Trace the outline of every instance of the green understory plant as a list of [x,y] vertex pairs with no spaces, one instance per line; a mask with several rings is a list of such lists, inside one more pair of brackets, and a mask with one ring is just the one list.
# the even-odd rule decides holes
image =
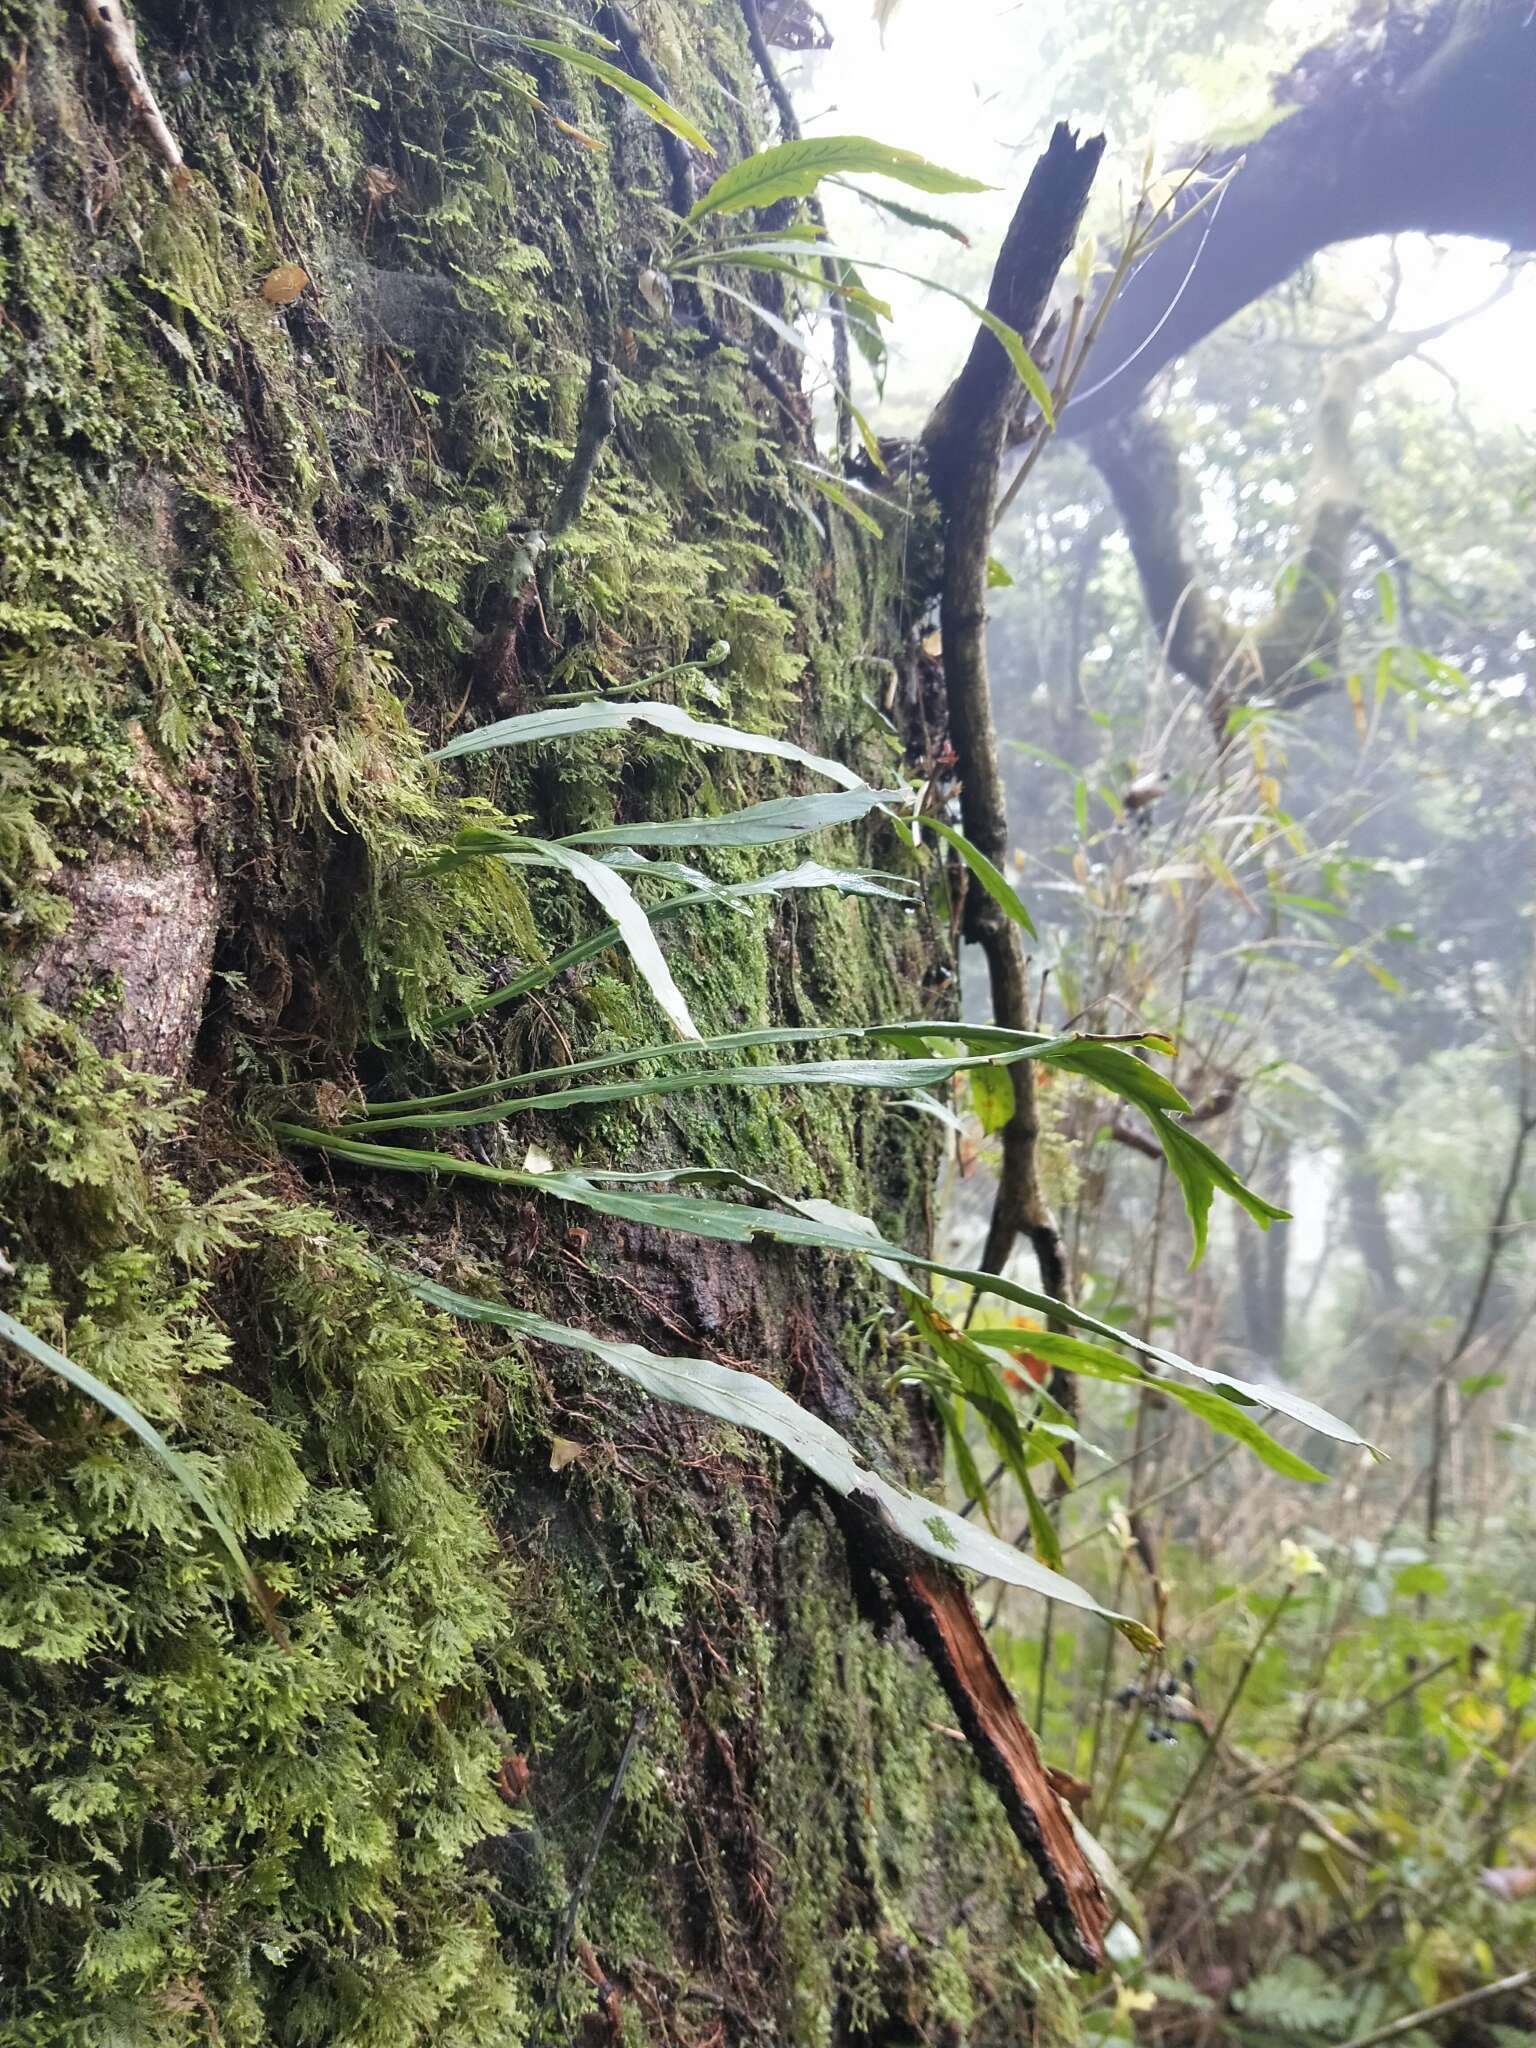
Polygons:
[[[422,1297],[466,1320],[486,1322],[595,1355],[657,1395],[769,1434],[838,1491],[870,1493],[917,1548],[1072,1605],[1110,1612],[1056,1570],[1060,1551],[1029,1480],[1029,1466],[1047,1458],[1066,1471],[1060,1448],[1070,1424],[1043,1390],[1020,1413],[992,1356],[993,1333],[963,1334],[946,1322],[913,1269],[1063,1321],[1106,1343],[1058,1335],[1049,1340],[1052,1364],[1120,1384],[1168,1386],[1183,1406],[1290,1478],[1318,1480],[1323,1474],[1276,1440],[1252,1411],[1272,1410],[1345,1442],[1361,1442],[1355,1430],[1301,1397],[1209,1369],[999,1275],[942,1265],[883,1237],[870,1219],[819,1198],[794,1197],[728,1168],[558,1170],[539,1153],[517,1166],[401,1140],[504,1126],[519,1116],[705,1090],[828,1086],[869,1090],[943,1109],[933,1093],[962,1074],[1004,1088],[1013,1065],[1034,1061],[1087,1080],[1144,1113],[1185,1196],[1199,1245],[1218,1188],[1264,1225],[1280,1214],[1178,1121],[1188,1103],[1141,1055],[1169,1048],[1159,1036],[1048,1035],[945,1022],[898,1022],[815,1030],[780,1027],[702,1036],[678,990],[651,927],[665,912],[732,894],[690,866],[647,859],[650,846],[694,853],[712,846],[769,845],[882,809],[915,841],[914,792],[871,790],[846,766],[760,734],[699,720],[664,702],[624,700],[555,707],[472,730],[439,751],[438,760],[646,726],[701,746],[783,757],[837,785],[836,795],[778,798],[726,815],[595,829],[552,841],[486,820],[463,829],[431,865],[445,871],[479,860],[566,871],[613,920],[604,930],[506,987],[437,1021],[439,1030],[552,978],[572,959],[619,942],[679,1036],[440,1092],[377,1099],[329,1127],[282,1120],[277,1136],[356,1167],[515,1186],[591,1213],[742,1244],[757,1237],[859,1257],[894,1284],[924,1346],[905,1375],[929,1387],[958,1457],[972,1410],[1030,1500],[1037,1559],[871,1471],[830,1428],[765,1380],[700,1361],[675,1360],[537,1318],[513,1307],[404,1276]],[[1029,916],[1011,888],[952,825],[923,819],[1021,919]],[[863,1041],[880,1054],[761,1062],[744,1056],[838,1040]],[[894,878],[820,868],[817,881],[902,899]],[[1155,1639],[1141,1623],[1109,1615],[1145,1648]],[[666,893],[647,910],[635,889],[642,876]],[[798,883],[793,869],[754,885],[766,893]]]

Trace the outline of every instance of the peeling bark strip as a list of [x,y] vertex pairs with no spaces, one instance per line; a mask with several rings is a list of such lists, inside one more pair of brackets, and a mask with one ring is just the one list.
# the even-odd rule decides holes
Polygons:
[[134,109],[159,154],[174,173],[184,173],[184,163],[181,149],[163,114],[139,59],[135,32],[130,18],[117,0],[82,0],[83,12],[104,49]]
[[921,1558],[891,1533],[876,1510],[856,1494],[839,1513],[853,1545],[887,1582],[908,1630],[935,1670],[981,1771],[1001,1799],[1014,1833],[1044,1879],[1045,1891],[1035,1903],[1036,1917],[1059,1954],[1077,1969],[1092,1971],[1105,1967],[1103,1940],[1112,1916],[1110,1906],[1080,1847],[1068,1813],[986,1641],[967,1590],[954,1574]]

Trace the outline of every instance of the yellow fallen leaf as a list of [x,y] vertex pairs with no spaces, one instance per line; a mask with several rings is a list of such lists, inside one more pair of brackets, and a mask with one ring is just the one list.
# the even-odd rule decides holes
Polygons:
[[551,1473],[558,1473],[583,1456],[586,1447],[582,1443],[556,1435],[552,1438],[549,1466]]
[[262,286],[262,296],[270,303],[280,307],[293,304],[311,282],[309,275],[303,267],[296,264],[280,265],[269,273]]

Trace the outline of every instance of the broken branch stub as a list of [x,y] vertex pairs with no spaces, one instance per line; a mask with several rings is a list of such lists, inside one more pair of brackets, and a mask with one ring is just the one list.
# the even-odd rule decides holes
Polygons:
[[910,1634],[938,1677],[980,1770],[1002,1802],[1013,1832],[1046,1886],[1035,1905],[1036,1917],[1058,1953],[1077,1970],[1094,1971],[1105,1967],[1104,1937],[1111,1919],[1111,1907],[1079,1843],[1070,1816],[987,1643],[967,1589],[954,1573],[921,1557],[891,1532],[875,1505],[855,1495],[837,1509],[853,1551],[885,1579]]

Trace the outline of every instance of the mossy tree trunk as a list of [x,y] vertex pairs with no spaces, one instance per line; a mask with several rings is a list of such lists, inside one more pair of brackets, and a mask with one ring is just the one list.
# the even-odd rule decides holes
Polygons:
[[[85,13],[58,0],[0,0],[0,854],[8,882],[0,1011],[0,1295],[6,1308],[130,1396],[198,1459],[276,1598],[290,1645],[265,1636],[176,1490],[132,1439],[14,1356],[0,1358],[0,2039],[22,2043],[511,2043],[527,2041],[1006,2043],[1071,2037],[1028,1905],[1036,1886],[921,1660],[851,1568],[818,1490],[752,1442],[644,1400],[594,1366],[469,1340],[388,1279],[379,1256],[598,1328],[764,1371],[897,1467],[933,1470],[925,1418],[886,1391],[893,1360],[881,1293],[844,1264],[594,1225],[534,1201],[283,1157],[269,1124],[295,1108],[324,1117],[377,1083],[447,1085],[656,1036],[649,999],[612,955],[424,1051],[423,1020],[591,928],[586,908],[557,883],[425,875],[420,861],[476,799],[549,832],[742,803],[785,787],[776,769],[626,736],[439,776],[423,755],[458,730],[580,688],[629,683],[727,640],[697,707],[889,773],[892,741],[870,687],[894,649],[896,561],[813,513],[795,486],[792,365],[751,367],[749,342],[658,319],[636,280],[673,227],[677,163],[630,103],[526,54],[555,122],[509,76],[505,9],[144,3],[139,54],[188,171],[171,173]],[[593,1110],[516,1132],[562,1159],[726,1164],[854,1205],[916,1243],[926,1229],[922,1121],[811,1093]],[[914,1014],[943,941],[919,916],[822,892],[675,926],[672,969],[705,1029]],[[653,0],[620,26],[727,160],[754,146],[755,85],[742,21],[726,0]],[[616,422],[580,514],[529,581],[524,536],[549,524],[570,470],[594,354],[614,362]],[[890,868],[903,851],[874,826],[839,854]]]

